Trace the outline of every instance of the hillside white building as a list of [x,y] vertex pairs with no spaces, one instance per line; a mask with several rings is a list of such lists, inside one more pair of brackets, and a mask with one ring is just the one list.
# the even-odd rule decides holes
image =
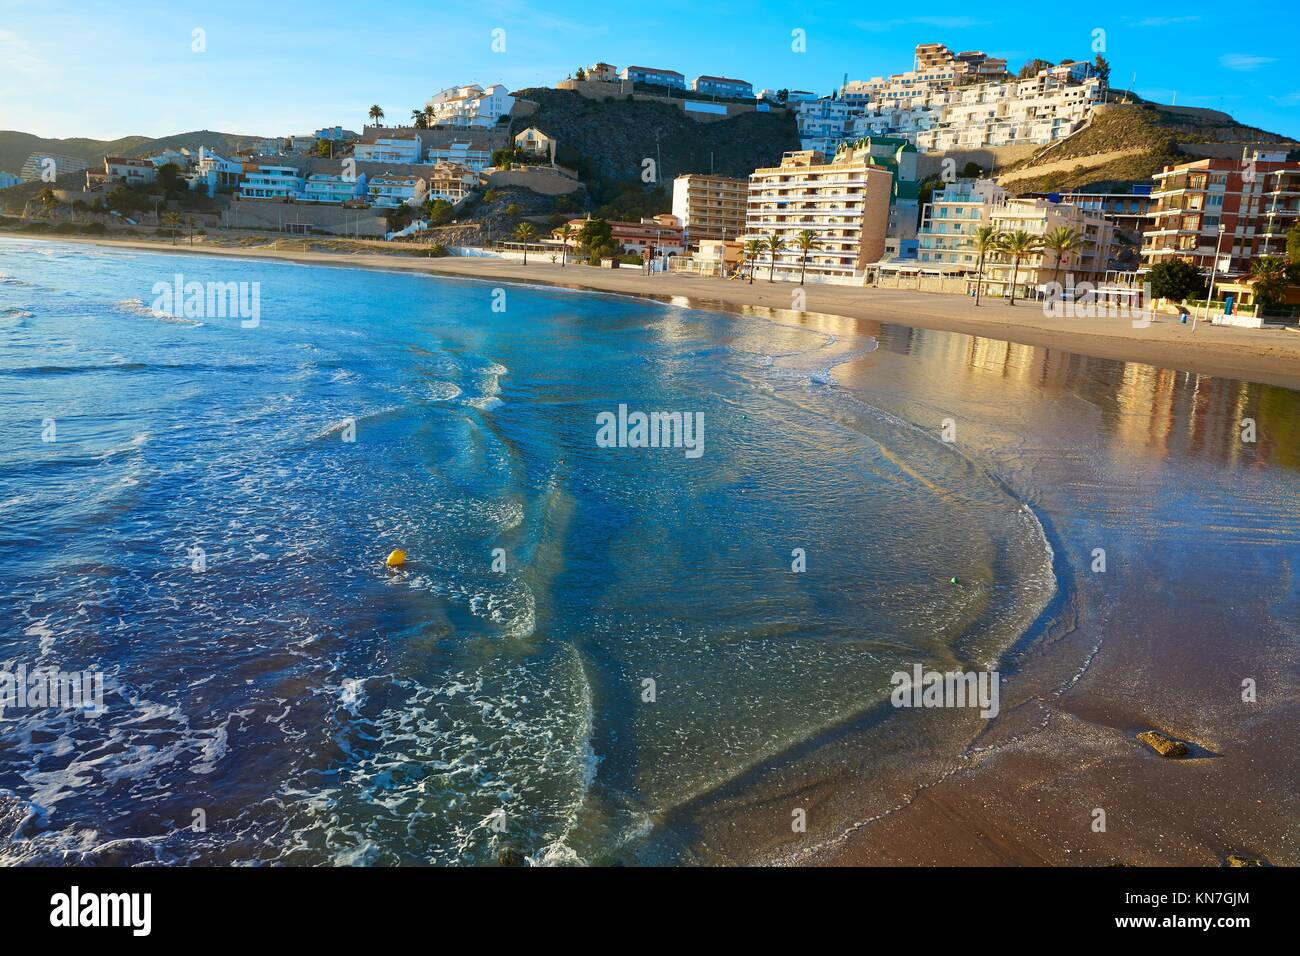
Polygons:
[[494,84],[485,89],[477,84],[447,88],[434,95],[427,104],[432,111],[431,125],[465,128],[492,128],[503,118],[510,115],[513,109],[514,99],[503,84]]
[[954,54],[941,44],[918,45],[916,70],[844,84],[837,99],[798,104],[797,118],[803,147],[824,150],[869,134],[905,137],[924,150],[974,149],[1015,144],[1046,144],[1072,134],[1090,119],[1094,107],[1104,99],[1105,85],[1086,63],[1068,60],[1022,80],[1006,74],[1006,63],[977,51]]
[[261,165],[245,175],[240,190],[240,199],[266,199],[277,200],[298,199],[305,191],[305,182],[301,174],[296,168],[289,166]]
[[403,134],[396,133],[388,135],[379,135],[363,139],[355,144],[352,157],[358,162],[367,162],[417,164],[421,162],[421,139],[414,133]]

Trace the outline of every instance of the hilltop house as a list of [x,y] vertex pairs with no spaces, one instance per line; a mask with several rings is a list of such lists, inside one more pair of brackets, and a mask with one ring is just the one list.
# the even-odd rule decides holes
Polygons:
[[555,143],[554,139],[543,132],[534,127],[530,127],[514,137],[514,145],[516,149],[535,156],[550,157]]
[[700,75],[692,83],[692,89],[696,92],[704,95],[719,96],[734,98],[755,98],[752,84],[746,81],[717,76]]
[[637,83],[642,83],[663,86],[674,89],[685,90],[686,84],[684,75],[676,71],[638,66],[629,66],[622,71],[622,79]]

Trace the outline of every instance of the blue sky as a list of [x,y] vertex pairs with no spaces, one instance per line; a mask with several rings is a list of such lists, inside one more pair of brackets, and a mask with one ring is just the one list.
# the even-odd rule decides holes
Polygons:
[[[1069,3],[931,5],[918,14],[914,3],[858,4],[756,0],[741,4],[675,0],[612,3],[571,0],[563,4],[500,0],[462,2],[233,0],[210,2],[0,0],[0,127],[56,137],[162,135],[202,128],[264,135],[298,133],[337,123],[358,130],[371,103],[379,103],[391,120],[405,119],[436,90],[454,84],[503,82],[511,88],[548,84],[597,59],[676,69],[691,77],[703,72],[741,77],[759,86],[831,91],[844,77],[865,78],[910,68],[914,44],[933,41],[1007,57],[1015,68],[1028,57],[1091,59],[1094,31],[1102,29],[1114,85],[1126,87],[1135,72],[1137,93],[1163,102],[1222,109],[1240,121],[1300,138],[1300,83],[1291,4],[1259,3],[1210,11],[1187,4]],[[492,30],[505,30],[505,53],[491,52]],[[806,31],[806,53],[791,51],[794,29]],[[193,30],[204,30],[205,51],[193,51]]]

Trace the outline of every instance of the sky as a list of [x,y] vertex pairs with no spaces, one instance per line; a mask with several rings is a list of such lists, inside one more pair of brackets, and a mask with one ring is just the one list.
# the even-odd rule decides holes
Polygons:
[[[327,125],[360,130],[371,103],[382,106],[390,123],[404,121],[435,92],[450,85],[502,82],[511,89],[548,85],[595,61],[676,69],[691,78],[704,72],[742,78],[758,87],[808,89],[825,95],[843,82],[910,69],[915,44],[941,41],[954,50],[976,49],[1008,59],[1013,70],[1029,57],[1092,59],[1099,45],[1112,65],[1111,84],[1157,101],[1224,110],[1242,122],[1300,139],[1300,77],[1291,4],[1252,2],[1245,20],[1242,7],[1122,2],[928,5],[919,16],[917,4],[758,0],[737,4],[693,0],[528,2],[518,0],[335,2],[126,0],[0,0],[0,127],[50,137],[160,136],[200,129],[267,136],[305,133]],[[803,31],[804,50],[796,50],[795,31]]]

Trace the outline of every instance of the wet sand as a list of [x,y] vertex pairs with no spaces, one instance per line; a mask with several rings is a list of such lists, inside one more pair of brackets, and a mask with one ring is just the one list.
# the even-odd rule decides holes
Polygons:
[[666,299],[680,297],[684,305],[730,312],[754,306],[790,310],[797,289],[807,295],[802,310],[918,327],[962,332],[1101,358],[1142,362],[1174,369],[1300,388],[1300,332],[1281,329],[1247,329],[1200,324],[1195,332],[1168,315],[1157,317],[1148,328],[1135,329],[1127,318],[1058,319],[1045,316],[1039,303],[1022,302],[1012,306],[1000,300],[984,300],[978,309],[968,297],[911,291],[767,281],[761,274],[753,283],[677,274],[646,276],[637,268],[603,269],[571,263],[566,267],[536,256],[525,265],[513,260],[469,257],[423,258],[399,254],[329,252],[219,245],[213,242],[171,245],[163,241],[103,239],[6,233],[16,238],[76,242],[168,252],[282,259],[298,262],[433,273],[482,279],[545,284]]
[[[950,712],[868,712],[667,815],[660,823],[680,839],[680,859],[698,863],[837,865],[1220,865],[1228,853],[1252,853],[1279,864],[1300,865],[1295,827],[1300,755],[1292,740],[1300,706],[1290,691],[1300,670],[1300,633],[1277,621],[1298,610],[1288,541],[1280,552],[1245,549],[1226,560],[1213,541],[1199,547],[1194,532],[1172,552],[1164,541],[1115,561],[1104,580],[1088,572],[1086,555],[1093,541],[1079,541],[1077,529],[1051,525],[1058,501],[1034,502],[1052,534],[1064,596],[1042,629],[1008,655],[1001,715],[986,723],[970,722],[969,744],[958,754],[925,743],[949,738]],[[1296,388],[1300,386],[1300,333],[1202,327],[1195,333],[1166,318],[1140,330],[1121,320],[1051,320],[1036,305],[974,304],[958,296],[808,285],[806,311],[845,317],[841,331],[883,336],[878,323],[970,333],[1033,347],[1034,362],[1070,365],[1069,353]],[[791,284],[643,275],[638,271],[479,259],[428,259],[199,246],[193,252],[517,281],[676,299],[684,305],[731,311],[790,307]],[[1163,760],[1135,739],[1137,732],[1155,728],[1199,745],[1189,760]],[[1231,580],[1240,561],[1256,586],[1276,569],[1276,592],[1234,601]],[[1000,409],[993,403],[974,427],[986,431],[984,452],[996,456]],[[1158,424],[1154,413],[1134,428],[1134,449],[1149,449]],[[111,241],[102,244],[181,252],[191,249],[154,242]],[[1247,706],[1239,697],[1243,677],[1259,682],[1259,702]],[[1214,380],[1190,376],[1179,386],[1184,392],[1209,391]],[[792,809],[807,811],[807,834],[791,831]],[[852,388],[862,369],[848,368],[836,376]],[[1068,464],[1059,463],[1053,480],[1069,483]],[[1091,501],[1100,509],[1115,506],[1101,494]],[[1067,454],[1070,435],[1063,434],[1056,454]],[[1105,830],[1096,830],[1097,810],[1105,811]],[[1279,609],[1261,623],[1260,607]]]

